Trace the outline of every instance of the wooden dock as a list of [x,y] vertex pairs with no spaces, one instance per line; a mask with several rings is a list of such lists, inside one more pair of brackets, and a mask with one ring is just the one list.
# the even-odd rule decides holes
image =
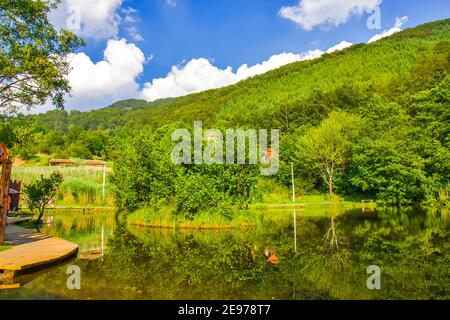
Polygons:
[[9,224],[6,229],[6,241],[12,245],[11,249],[0,252],[0,281],[4,282],[9,282],[18,274],[31,272],[36,270],[65,260],[76,254],[78,250],[78,245],[74,243],[33,230],[19,227]]

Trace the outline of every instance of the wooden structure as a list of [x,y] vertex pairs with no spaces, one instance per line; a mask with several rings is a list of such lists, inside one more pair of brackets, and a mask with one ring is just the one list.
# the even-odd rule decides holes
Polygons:
[[106,164],[106,162],[99,160],[87,160],[83,163],[87,166],[105,166]]
[[10,189],[9,188],[10,179],[12,167],[12,162],[10,159],[10,154],[8,150],[4,144],[0,144],[0,168],[1,172],[0,177],[0,245],[3,245],[5,240],[6,215],[8,208],[8,201]]
[[49,162],[49,166],[72,166],[76,165],[76,162],[74,160],[68,159],[50,159]]
[[21,182],[19,181],[10,181],[9,188],[9,195],[11,199],[10,208],[8,209],[12,212],[13,211],[18,211],[19,209],[20,200]]
[[75,255],[78,251],[78,245],[68,241],[29,229],[22,228],[11,224],[7,226],[6,233],[8,237],[8,241],[12,242],[13,248],[0,252],[0,279],[3,283],[11,281],[17,274],[26,273],[63,261]]

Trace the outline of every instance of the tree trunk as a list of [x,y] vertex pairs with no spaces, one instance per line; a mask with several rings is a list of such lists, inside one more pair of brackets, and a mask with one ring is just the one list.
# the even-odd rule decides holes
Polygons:
[[329,190],[330,198],[333,194],[333,179],[331,174],[329,177]]
[[41,222],[43,215],[45,211],[45,206],[41,207],[40,210],[39,214],[36,224],[38,227]]

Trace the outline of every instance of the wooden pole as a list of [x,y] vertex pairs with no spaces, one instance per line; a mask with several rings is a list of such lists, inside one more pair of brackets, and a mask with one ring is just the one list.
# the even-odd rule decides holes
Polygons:
[[8,208],[9,186],[11,173],[12,165],[11,161],[2,159],[1,164],[0,191],[0,245],[3,245],[5,240],[6,226],[6,221],[7,217],[6,215]]

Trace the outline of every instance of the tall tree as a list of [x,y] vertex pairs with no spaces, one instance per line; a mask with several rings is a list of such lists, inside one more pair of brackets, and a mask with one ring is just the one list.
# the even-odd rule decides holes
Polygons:
[[356,130],[360,120],[357,116],[348,114],[344,112],[332,112],[328,118],[321,122],[319,126],[310,129],[306,134],[301,137],[299,142],[300,158],[300,162],[306,165],[320,175],[328,186],[330,195],[333,195],[333,184],[336,174],[342,171],[349,158],[351,144],[351,140],[356,134]]
[[66,76],[70,70],[69,62],[65,57],[84,44],[83,40],[67,30],[58,31],[49,21],[47,16],[50,11],[56,8],[60,0],[0,0],[0,113],[8,113],[13,114],[24,107],[28,109],[44,104],[50,97],[57,108],[63,108],[64,100],[64,95],[71,90]]

